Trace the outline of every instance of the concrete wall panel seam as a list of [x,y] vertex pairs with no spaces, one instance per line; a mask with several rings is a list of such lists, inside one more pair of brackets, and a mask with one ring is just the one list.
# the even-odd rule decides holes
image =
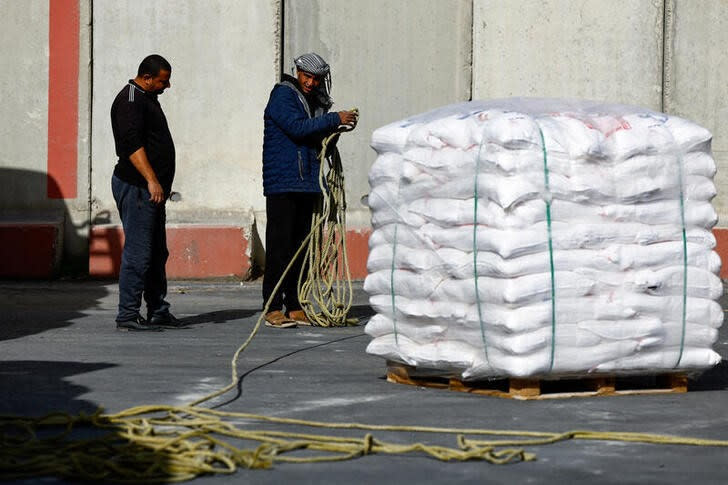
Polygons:
[[93,163],[92,157],[93,137],[93,112],[92,108],[93,104],[93,65],[94,61],[93,56],[93,0],[87,0],[88,16],[88,26],[89,38],[87,55],[89,60],[88,66],[89,80],[87,87],[88,111],[88,143],[87,147],[88,151],[88,157],[87,192],[87,202],[89,222],[89,227],[91,223],[92,179]]
[[473,71],[473,61],[475,28],[474,11],[474,4],[475,0],[470,0],[469,4],[470,12],[469,11],[470,18],[469,45],[467,54],[468,60],[467,65],[469,81],[467,84],[468,88],[467,99],[472,102],[473,98],[473,91],[474,87],[473,84],[474,80]]
[[662,96],[661,111],[670,113],[672,109],[670,105],[670,100],[672,95],[673,81],[673,62],[674,50],[675,28],[675,20],[674,16],[675,10],[675,5],[674,0],[664,0],[663,7],[664,11],[663,34],[662,91]]

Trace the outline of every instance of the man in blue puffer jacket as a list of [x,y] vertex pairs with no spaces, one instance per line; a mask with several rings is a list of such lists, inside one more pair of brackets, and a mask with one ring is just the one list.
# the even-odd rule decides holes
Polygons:
[[[330,97],[330,67],[318,54],[311,53],[295,58],[296,78],[284,74],[281,82],[274,86],[264,113],[263,182],[267,216],[266,233],[266,259],[263,283],[263,299],[267,302],[285,269],[310,230],[312,214],[322,195],[318,180],[319,166],[318,155],[322,140],[342,125],[356,126],[357,115],[354,111],[328,112],[333,103]],[[301,255],[287,275],[278,292],[274,295],[265,318],[268,326],[286,328],[309,323],[297,298],[297,281],[303,259]]]

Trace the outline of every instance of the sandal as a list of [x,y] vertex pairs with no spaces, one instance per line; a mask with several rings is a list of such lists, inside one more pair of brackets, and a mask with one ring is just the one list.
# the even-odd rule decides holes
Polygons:
[[303,310],[296,310],[288,312],[288,318],[296,321],[299,325],[306,326],[312,326],[311,322],[308,318]]
[[265,315],[265,322],[266,326],[277,328],[289,328],[297,326],[297,322],[285,316],[282,311],[279,310],[270,312]]

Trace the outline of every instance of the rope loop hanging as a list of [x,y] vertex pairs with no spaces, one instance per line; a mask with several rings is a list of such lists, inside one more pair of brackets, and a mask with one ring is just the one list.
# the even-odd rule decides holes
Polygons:
[[341,157],[336,145],[342,132],[353,129],[344,125],[337,131],[323,139],[319,157],[320,164],[319,175],[319,185],[323,194],[312,216],[311,230],[298,279],[298,298],[302,308],[312,325],[323,327],[331,327],[353,325],[358,323],[357,319],[347,317],[352,305],[353,293],[346,243],[346,209],[345,182]]

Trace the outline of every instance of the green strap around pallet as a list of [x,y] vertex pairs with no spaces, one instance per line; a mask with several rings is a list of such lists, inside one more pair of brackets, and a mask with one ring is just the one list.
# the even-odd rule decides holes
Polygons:
[[393,329],[395,341],[395,345],[398,346],[397,318],[396,313],[396,308],[395,293],[394,289],[395,285],[394,279],[394,275],[396,267],[396,261],[395,263],[397,240],[398,226],[398,222],[395,222],[394,232],[392,246],[392,260],[390,278],[390,287],[392,307],[392,317]]
[[684,186],[683,161],[682,154],[678,145],[676,145],[679,185],[679,200],[680,206],[681,228],[683,251],[683,281],[682,304],[682,316],[680,349],[678,358],[674,368],[678,368],[681,362],[684,350],[686,326],[687,292],[687,278],[688,268],[687,243],[685,217]]
[[542,151],[543,155],[544,185],[545,194],[544,201],[546,205],[546,213],[550,271],[551,297],[551,344],[549,372],[553,369],[555,352],[556,316],[555,295],[555,277],[553,251],[552,229],[551,208],[551,199],[548,162],[547,152],[543,133],[536,120],[536,125],[539,131]]
[[[390,205],[391,208],[395,214],[394,231],[392,245],[392,255],[390,277],[390,288],[392,311],[393,332],[396,346],[399,348],[397,324],[397,314],[395,288],[396,253],[398,240],[399,222],[400,220],[404,221],[403,217],[397,209]],[[403,177],[401,171],[398,182],[396,201],[401,201],[400,196]],[[404,158],[402,161],[402,170],[404,170]]]
[[481,142],[475,164],[475,169],[473,197],[474,201],[473,218],[473,260],[474,282],[475,295],[482,341],[486,363],[489,363],[487,341],[485,333],[485,326],[482,311],[479,290],[477,264],[478,249],[477,240],[478,218],[478,203],[479,197],[478,184],[478,180],[480,165],[480,160],[485,143]]

